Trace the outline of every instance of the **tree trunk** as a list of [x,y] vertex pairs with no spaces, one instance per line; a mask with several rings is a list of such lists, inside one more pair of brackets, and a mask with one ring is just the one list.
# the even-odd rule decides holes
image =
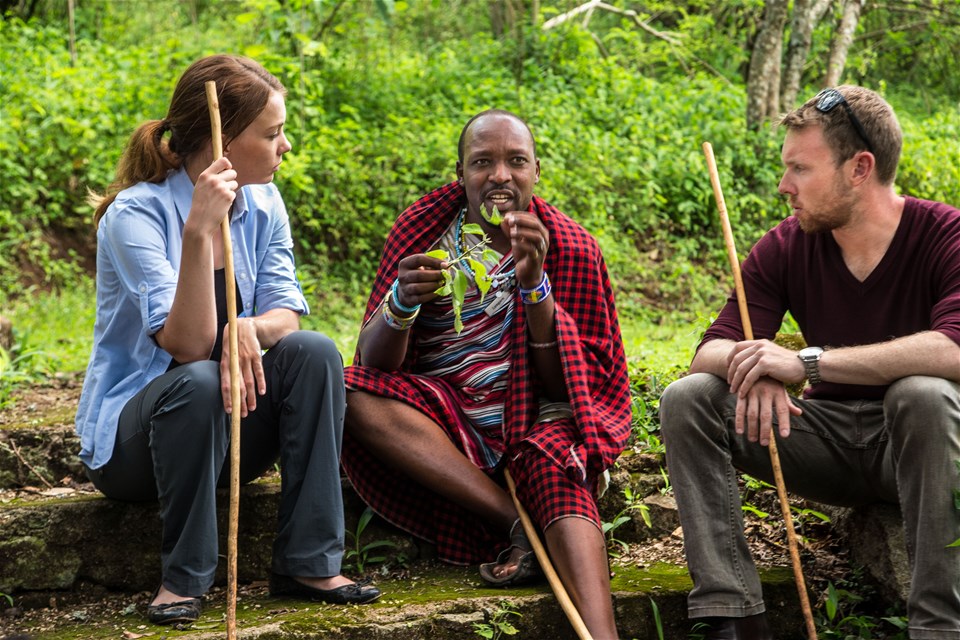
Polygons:
[[529,24],[535,26],[539,23],[540,0],[489,0],[489,10],[492,33],[497,40],[508,37],[517,38],[519,34],[519,26],[529,17]]
[[0,349],[8,351],[13,347],[13,331],[12,322],[8,319],[0,315]]
[[768,65],[767,78],[767,91],[765,113],[765,119],[769,120],[777,117],[781,109],[780,105],[781,69],[781,63],[783,52],[783,42],[782,37],[775,41],[775,48],[771,56],[771,64]]
[[865,0],[844,0],[843,14],[838,32],[831,45],[827,74],[824,80],[824,86],[830,87],[838,85],[842,76],[848,51],[853,39],[863,7]]
[[813,30],[823,17],[828,8],[833,4],[834,0],[796,0],[790,27],[790,39],[788,44],[783,76],[781,84],[780,103],[784,109],[792,109],[795,104],[801,83],[803,68],[811,47]]
[[517,26],[518,5],[522,0],[493,0],[489,6],[493,36],[498,40],[514,36]]
[[69,33],[69,50],[71,63],[71,67],[77,67],[76,37],[75,34],[75,21],[74,0],[68,0],[68,11]]
[[788,0],[767,0],[763,21],[752,51],[747,86],[747,125],[749,130],[756,130],[778,110],[770,111],[771,103],[776,104],[776,98],[771,99],[771,95],[779,96],[779,72],[783,33],[788,10]]

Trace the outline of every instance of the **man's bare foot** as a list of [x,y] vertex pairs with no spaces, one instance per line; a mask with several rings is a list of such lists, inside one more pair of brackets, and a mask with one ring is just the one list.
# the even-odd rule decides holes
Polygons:
[[520,548],[514,547],[511,551],[510,555],[505,563],[495,565],[491,570],[491,572],[496,578],[501,579],[506,578],[516,571],[521,558],[526,552]]

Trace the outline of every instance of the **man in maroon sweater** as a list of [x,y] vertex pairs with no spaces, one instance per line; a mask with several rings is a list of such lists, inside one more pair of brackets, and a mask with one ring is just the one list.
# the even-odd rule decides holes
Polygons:
[[[669,386],[662,399],[661,414],[670,475],[680,510],[688,562],[694,585],[687,602],[690,617],[711,625],[708,639],[770,638],[759,580],[742,533],[742,517],[735,468],[771,482],[768,446],[774,427],[782,440],[779,450],[786,486],[794,493],[825,503],[851,505],[882,501],[901,505],[912,569],[912,585],[908,606],[911,639],[960,639],[960,550],[947,546],[960,538],[960,515],[953,501],[960,484],[960,214],[954,207],[897,194],[893,185],[902,144],[901,130],[891,107],[876,93],[859,87],[843,86],[822,92],[780,121],[787,131],[781,153],[785,170],[778,189],[788,197],[794,214],[760,240],[743,265],[745,292],[756,340],[745,340],[734,295],[705,335],[691,365],[691,374]],[[795,318],[809,347],[796,352],[771,343],[787,310]],[[788,396],[785,385],[809,381],[802,399]]]

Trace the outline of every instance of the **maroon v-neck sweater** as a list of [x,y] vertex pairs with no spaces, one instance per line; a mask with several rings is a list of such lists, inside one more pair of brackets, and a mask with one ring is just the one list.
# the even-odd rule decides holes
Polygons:
[[[847,269],[838,246],[830,232],[805,234],[795,218],[788,218],[764,236],[751,251],[743,266],[743,279],[754,335],[758,339],[773,339],[787,310],[791,312],[809,345],[835,348],[878,343],[927,330],[939,331],[960,345],[960,211],[948,205],[906,197],[902,219],[888,250],[873,272],[861,283]],[[886,391],[884,386],[849,385],[823,382],[806,391],[807,398],[834,399],[880,399]],[[744,338],[734,293],[705,335],[702,343],[720,338],[738,341]]]

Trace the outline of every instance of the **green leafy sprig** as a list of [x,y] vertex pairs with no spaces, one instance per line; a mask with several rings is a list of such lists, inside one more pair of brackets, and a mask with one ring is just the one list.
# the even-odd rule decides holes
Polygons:
[[[480,241],[450,260],[447,250],[437,249],[425,254],[449,263],[443,271],[443,284],[434,292],[440,296],[451,296],[454,315],[454,328],[458,335],[463,331],[462,309],[466,292],[472,278],[480,293],[482,301],[492,285],[493,280],[482,260],[491,261],[498,255],[488,246],[492,241],[479,224],[464,224],[460,230],[463,247],[467,247],[466,236],[475,235],[482,237]],[[485,220],[497,225],[502,218],[495,205],[489,213],[481,206],[481,212]],[[463,269],[462,263],[466,259],[472,274]]]

